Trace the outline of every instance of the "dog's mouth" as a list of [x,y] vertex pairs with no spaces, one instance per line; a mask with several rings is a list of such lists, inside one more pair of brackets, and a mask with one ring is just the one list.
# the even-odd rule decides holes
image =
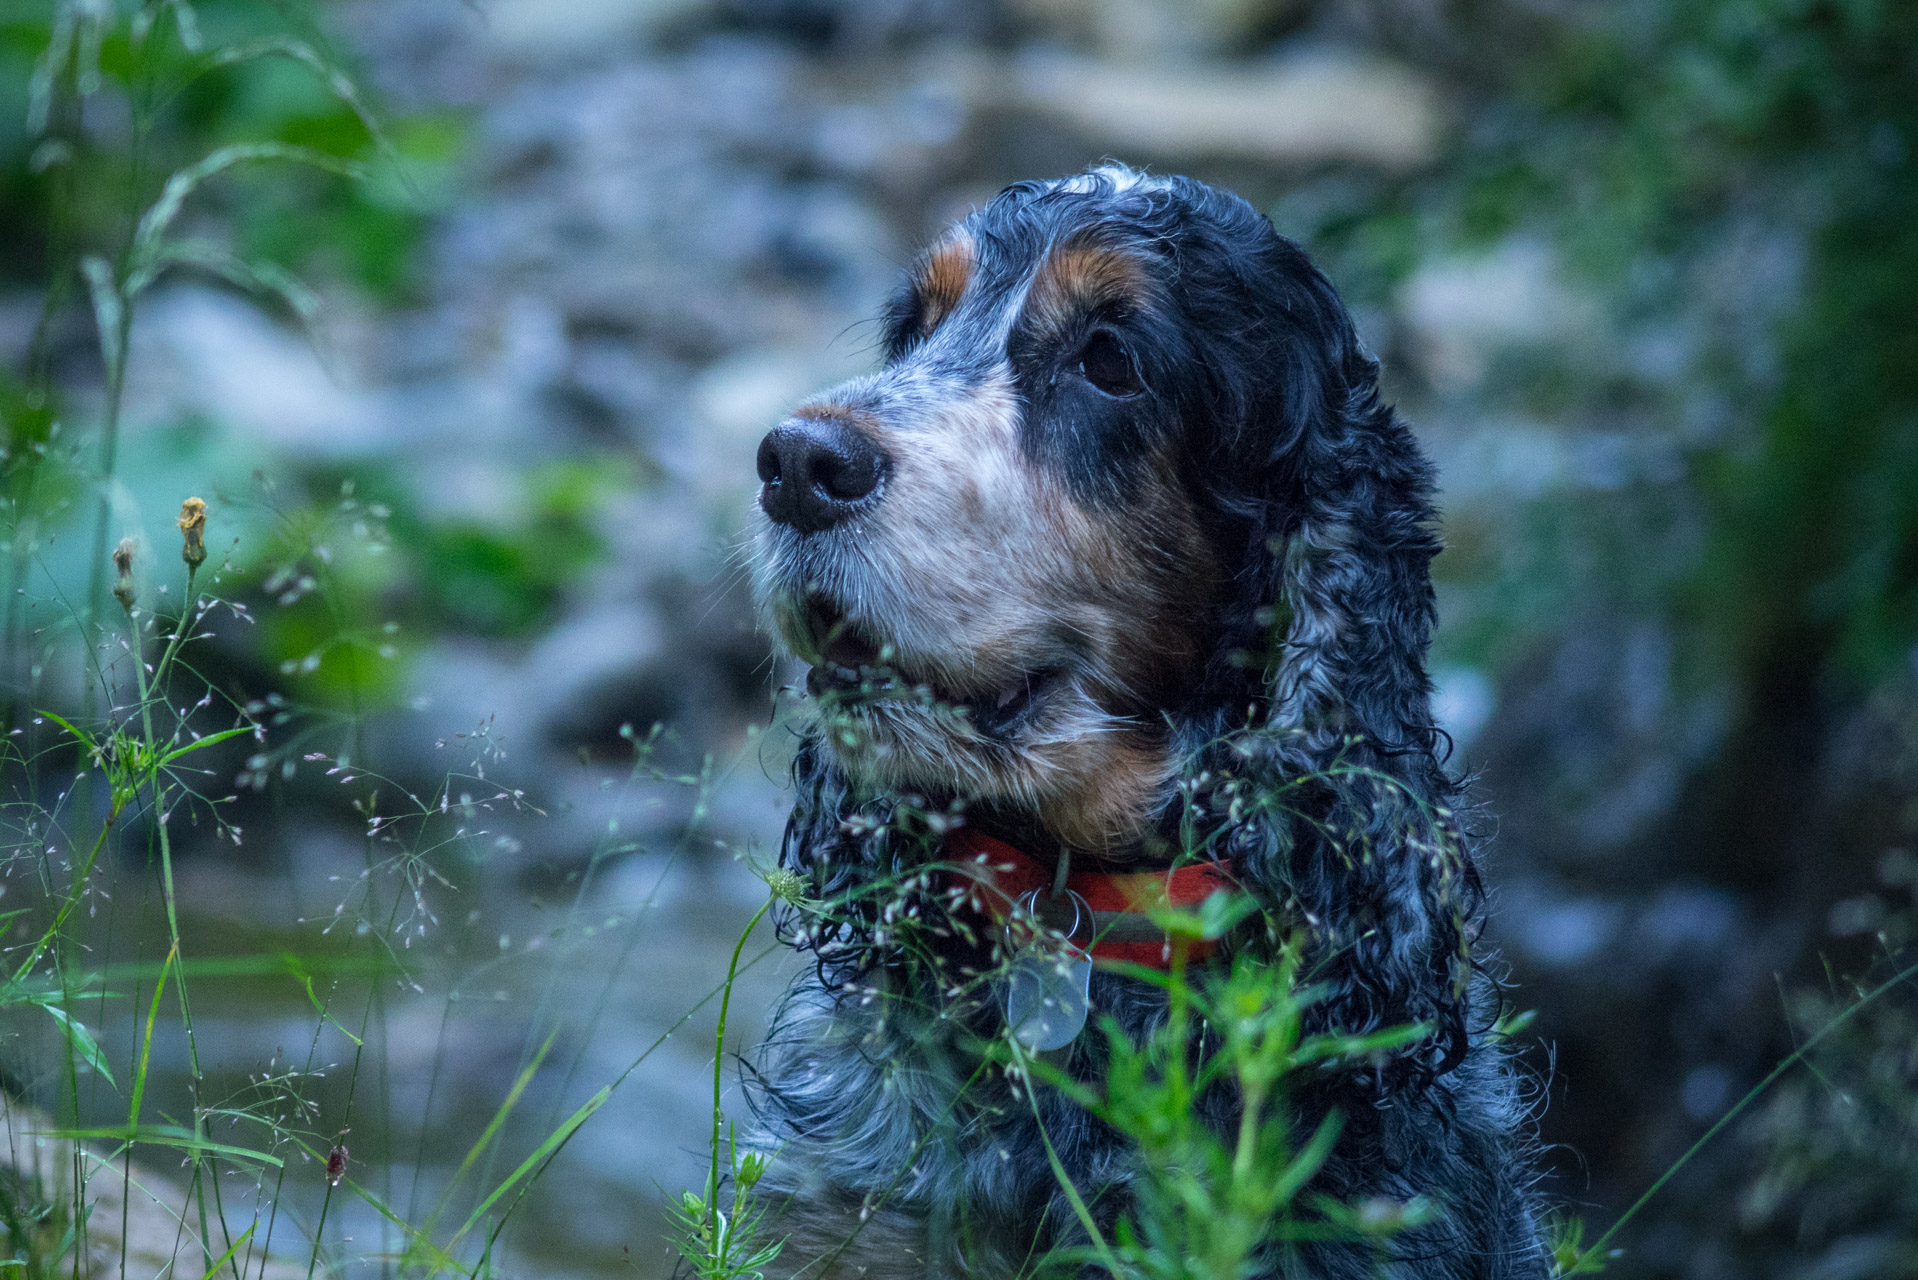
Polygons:
[[963,716],[980,731],[992,737],[1006,737],[1034,718],[1051,693],[1066,679],[1063,669],[1045,669],[1022,673],[1000,685],[978,691],[955,687],[907,667],[893,648],[862,625],[847,618],[834,601],[816,593],[807,597],[802,616],[804,646],[796,646],[800,657],[810,664],[807,691],[820,701],[840,708],[855,709],[877,703],[910,703],[947,709]]

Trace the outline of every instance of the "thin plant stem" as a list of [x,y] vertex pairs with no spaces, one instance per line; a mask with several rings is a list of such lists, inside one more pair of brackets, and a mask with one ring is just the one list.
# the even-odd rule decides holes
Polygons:
[[1918,975],[1918,961],[1899,971],[1837,1014],[1793,1052],[1783,1059],[1720,1118],[1654,1181],[1652,1185],[1587,1249],[1583,1251],[1566,1276],[1589,1274],[1601,1270],[1605,1247],[1671,1180],[1687,1163],[1792,1067],[1805,1058],[1814,1047],[1863,1009],[1891,990]]
[[708,1230],[713,1247],[718,1247],[718,1214],[717,1201],[720,1177],[720,1133],[723,1121],[721,1097],[723,1085],[724,1041],[731,1000],[738,972],[739,961],[747,940],[771,907],[773,899],[769,897],[757,910],[739,936],[732,951],[722,996],[715,1039],[715,1054],[713,1080],[713,1104],[710,1146],[710,1163],[706,1197]]
[[[170,844],[166,790],[160,769],[150,764],[148,787],[160,857],[164,906],[172,952],[183,959],[184,955],[178,918],[177,899]],[[126,613],[147,761],[153,760],[158,747],[151,720],[153,695],[144,660],[144,634],[131,605],[126,606]],[[193,1111],[192,1133],[196,1139],[204,1139],[203,1069],[199,1057],[187,983],[183,980],[174,984],[189,1054],[189,1087]],[[204,1263],[210,1271],[213,1257],[206,1208],[207,1172],[214,1172],[215,1157],[196,1150],[191,1192],[200,1218],[200,1240]],[[153,681],[157,684],[164,675],[164,668],[156,668]],[[219,1194],[217,1176],[211,1180],[216,1200]],[[193,567],[189,566],[189,597],[192,591]],[[180,630],[176,626],[175,645],[169,647],[169,654],[176,648]]]

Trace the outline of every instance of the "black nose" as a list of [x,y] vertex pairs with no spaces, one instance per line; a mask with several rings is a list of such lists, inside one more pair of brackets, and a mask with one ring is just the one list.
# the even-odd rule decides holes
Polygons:
[[774,521],[807,533],[822,531],[848,518],[878,491],[891,459],[863,432],[839,418],[793,418],[772,430],[763,440],[757,452],[757,472],[763,483],[760,500],[763,511]]

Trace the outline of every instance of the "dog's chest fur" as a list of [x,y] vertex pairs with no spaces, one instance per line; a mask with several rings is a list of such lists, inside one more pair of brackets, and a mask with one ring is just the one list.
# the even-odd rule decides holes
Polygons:
[[[1135,1167],[1122,1137],[1052,1088],[1028,1085],[966,1047],[976,1036],[915,998],[902,998],[877,980],[862,994],[806,985],[792,993],[760,1065],[761,1134],[773,1159],[760,1202],[781,1209],[770,1229],[789,1237],[774,1272],[807,1280],[1029,1275],[1047,1250],[1085,1245],[1085,1234],[1052,1166],[1046,1143],[1105,1233],[1128,1207]],[[1524,1173],[1512,1140],[1523,1124],[1495,1044],[1484,1043],[1419,1099],[1384,1105],[1347,1081],[1320,1082],[1292,1099],[1301,1136],[1335,1106],[1348,1118],[1343,1138],[1312,1189],[1350,1203],[1428,1196],[1449,1208],[1441,1222],[1399,1236],[1383,1254],[1372,1244],[1318,1246],[1271,1258],[1268,1275],[1343,1280],[1384,1276],[1423,1280],[1502,1280],[1545,1275]],[[1165,1018],[1164,997],[1140,983],[1099,973],[1093,986],[1094,1014],[1110,1016],[1135,1040],[1148,1036]],[[1090,1028],[1062,1058],[1070,1075],[1097,1082],[1103,1058],[1098,1032]],[[1206,1119],[1223,1133],[1238,1119],[1228,1100],[1214,1097]],[[1487,1170],[1509,1170],[1505,1185],[1486,1185]]]

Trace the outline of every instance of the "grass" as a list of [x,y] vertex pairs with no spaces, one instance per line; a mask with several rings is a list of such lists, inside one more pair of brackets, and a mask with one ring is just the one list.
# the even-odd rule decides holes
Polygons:
[[[5,919],[7,975],[0,985],[0,1014],[41,1011],[58,1038],[59,1101],[33,1131],[73,1145],[58,1187],[41,1176],[13,1178],[0,1211],[22,1267],[93,1275],[117,1246],[124,1274],[130,1234],[92,1220],[99,1169],[116,1166],[116,1183],[154,1185],[176,1221],[175,1264],[241,1280],[302,1259],[307,1276],[372,1263],[411,1275],[489,1274],[501,1266],[505,1234],[530,1190],[629,1076],[714,998],[721,1005],[714,1058],[712,1169],[704,1195],[703,1252],[717,1274],[732,1274],[768,1248],[740,1253],[740,1213],[719,1210],[721,1178],[744,1190],[762,1165],[721,1129],[724,1050],[732,992],[764,905],[745,926],[724,976],[627,1066],[558,1121],[529,1131],[522,1117],[533,1083],[552,1067],[565,1020],[548,1002],[573,940],[596,933],[595,872],[635,845],[617,838],[617,819],[575,889],[567,923],[552,931],[551,967],[533,1024],[540,1037],[459,1162],[430,1194],[400,1205],[390,1185],[392,1152],[367,1171],[346,1142],[355,1127],[392,1131],[392,1115],[368,1116],[363,1091],[378,1088],[385,990],[418,983],[407,953],[434,936],[442,900],[456,896],[446,852],[481,840],[489,813],[539,814],[520,793],[486,778],[489,735],[473,735],[482,758],[424,797],[342,755],[307,750],[297,711],[282,699],[236,705],[205,684],[190,663],[221,600],[198,590],[205,505],[191,498],[182,510],[184,570],[179,612],[160,616],[143,607],[138,575],[146,554],[129,541],[115,551],[112,596],[124,625],[98,645],[101,712],[91,719],[44,710],[34,717],[59,733],[37,756],[4,747],[13,778],[71,769],[57,809],[23,799],[9,807],[8,869],[33,868],[36,900]],[[245,740],[241,781],[290,778],[280,764],[303,766],[356,791],[367,861],[330,916],[308,922],[306,949],[201,956],[183,919],[172,832],[189,819],[239,845],[242,833],[225,815],[238,796],[211,797],[203,758]],[[196,994],[209,983],[269,976],[291,981],[309,1006],[310,1041],[299,1060],[275,1061],[224,1095],[202,1054]],[[135,961],[115,962],[116,931],[84,927],[126,887],[111,865],[145,852],[159,906],[135,930]],[[671,775],[652,762],[658,736],[629,735],[635,758],[627,782],[688,786],[705,802],[714,774]],[[183,1109],[156,1108],[155,1046],[171,1042],[185,1054]],[[336,1224],[351,1202],[379,1224],[378,1246],[356,1256]],[[128,1056],[117,1056],[107,1028],[133,1018]],[[179,1160],[181,1172],[156,1179],[146,1166],[158,1156]],[[323,1040],[346,1049],[346,1064],[325,1061]],[[99,1116],[115,1097],[124,1108],[110,1121]],[[344,949],[320,945],[340,933],[351,937]],[[269,745],[276,728],[293,746]],[[183,708],[183,685],[200,694]]]

